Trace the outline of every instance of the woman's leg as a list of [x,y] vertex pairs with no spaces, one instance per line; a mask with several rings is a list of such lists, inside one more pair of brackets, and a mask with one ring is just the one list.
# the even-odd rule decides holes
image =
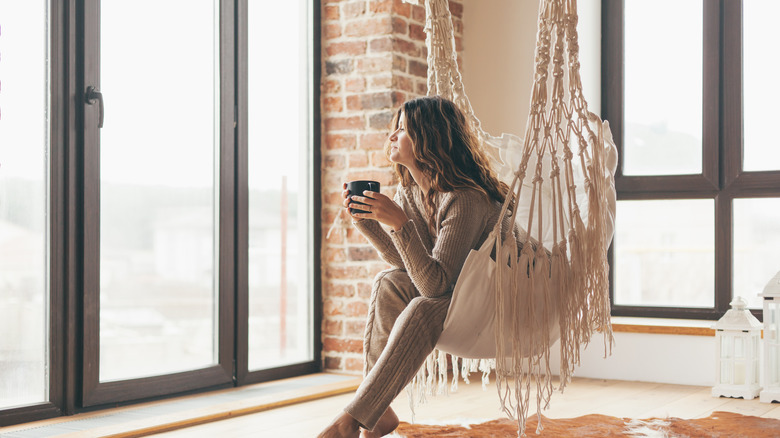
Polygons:
[[405,308],[398,317],[387,340],[387,344],[360,386],[353,401],[345,408],[345,412],[355,419],[365,428],[372,430],[395,398],[413,378],[428,356],[432,352],[443,329],[443,325],[452,296],[448,295],[445,297],[435,298],[415,297]]
[[[396,320],[412,300],[419,295],[405,270],[391,269],[379,273],[375,278],[370,300],[364,337],[364,377],[372,369],[385,347]],[[359,423],[349,413],[343,412],[319,436],[324,438],[337,437],[356,437],[359,432]],[[381,436],[380,434],[388,434],[397,427],[398,422],[396,414],[389,407],[384,413],[373,431],[363,432],[364,437]]]
[[412,300],[419,295],[406,271],[398,269],[393,269],[380,272],[375,278],[370,300],[364,336],[364,377],[372,369],[384,349],[396,320]]

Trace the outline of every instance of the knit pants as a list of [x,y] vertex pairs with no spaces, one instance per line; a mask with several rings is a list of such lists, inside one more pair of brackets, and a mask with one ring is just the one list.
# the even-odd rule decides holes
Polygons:
[[451,299],[451,293],[435,298],[427,298],[420,295],[406,272],[398,269],[381,272],[375,279],[369,306],[364,342],[365,377],[354,398],[344,410],[370,431],[395,398],[415,376],[428,355],[432,352],[441,333]]

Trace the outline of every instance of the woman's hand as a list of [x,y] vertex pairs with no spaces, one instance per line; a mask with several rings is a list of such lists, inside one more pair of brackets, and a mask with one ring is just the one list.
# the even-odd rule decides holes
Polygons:
[[[343,205],[347,208],[359,209],[368,212],[364,213],[350,213],[351,216],[357,220],[368,219],[373,219],[397,231],[409,220],[402,208],[395,203],[392,199],[378,192],[368,191],[364,191],[362,196],[354,195],[350,196],[345,183],[343,194],[344,200]],[[357,204],[351,201],[363,203],[364,205]]]

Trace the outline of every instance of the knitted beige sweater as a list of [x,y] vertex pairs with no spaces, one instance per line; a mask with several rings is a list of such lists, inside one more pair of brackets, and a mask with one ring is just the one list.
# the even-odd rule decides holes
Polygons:
[[[431,233],[428,224],[428,216],[425,211],[421,189],[415,184],[405,188],[399,184],[393,201],[401,206],[409,219],[398,231],[386,231],[377,221],[365,219],[354,223],[357,228],[377,250],[382,258],[394,267],[406,270],[420,294],[427,297],[435,297],[451,293],[470,250],[479,248],[493,229],[500,213],[502,205],[477,191],[467,190],[438,193],[435,202],[435,233]],[[510,218],[505,216],[503,230],[508,229]]]

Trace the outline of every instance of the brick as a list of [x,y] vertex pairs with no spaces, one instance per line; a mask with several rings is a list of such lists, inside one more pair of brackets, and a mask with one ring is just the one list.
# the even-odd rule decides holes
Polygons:
[[368,37],[388,34],[393,31],[390,17],[379,17],[375,18],[368,18],[348,21],[343,31],[345,36],[354,37]]
[[356,62],[357,71],[361,73],[384,72],[390,72],[393,66],[393,59],[391,54],[387,54],[380,56],[375,56],[358,59]]
[[334,42],[327,45],[325,51],[328,56],[344,55],[353,56],[362,55],[366,53],[367,45],[366,41],[348,41],[346,42]]
[[394,105],[392,92],[379,92],[381,93],[362,94],[361,97],[362,108],[367,109],[377,109],[392,108]]
[[342,112],[344,107],[343,103],[343,99],[339,96],[324,96],[322,100],[323,103],[322,106],[323,111],[328,112]]
[[410,60],[409,65],[409,72],[411,75],[428,79],[427,78],[428,71],[427,62],[424,63],[416,60]]
[[393,76],[389,74],[382,74],[380,75],[375,75],[370,78],[369,83],[369,89],[385,89],[393,87]]
[[349,117],[336,117],[324,118],[325,132],[343,130],[359,130],[364,128],[364,121],[362,117],[358,116],[353,116]]
[[340,18],[339,7],[338,3],[333,5],[323,5],[323,20],[328,21],[339,20]]
[[393,9],[394,0],[372,0],[369,5],[369,12],[376,14],[386,13],[390,13]]
[[358,111],[363,109],[362,104],[362,100],[360,95],[350,95],[352,96],[347,96],[347,109],[351,111]]
[[[339,245],[344,243],[344,229],[339,227],[335,228],[331,231],[329,223],[327,226],[323,225],[322,228],[322,235],[325,240],[326,244],[330,244]],[[328,235],[329,231],[331,233]]]
[[351,92],[361,92],[365,90],[366,86],[366,80],[362,76],[357,78],[349,78],[346,80],[345,87],[346,91]]
[[380,151],[375,151],[370,153],[369,159],[370,165],[374,167],[381,167],[388,166],[391,164],[384,150]]
[[359,152],[350,153],[348,159],[349,167],[354,168],[367,167],[369,163],[368,154],[363,151],[357,151]]
[[366,133],[364,134],[360,134],[358,138],[359,144],[360,149],[364,150],[381,151],[380,153],[384,155],[384,147],[387,141],[388,137],[387,133]]
[[395,35],[408,35],[408,26],[405,20],[399,17],[392,17],[391,23],[392,27],[392,33]]
[[360,17],[365,14],[366,10],[366,5],[364,0],[357,0],[359,1],[345,2],[342,3],[342,15],[347,19]]
[[327,79],[322,82],[321,90],[323,94],[335,94],[341,92],[341,81],[337,79]]
[[349,337],[358,337],[363,336],[365,331],[366,323],[364,319],[355,319],[344,322],[343,329],[344,336]]
[[362,358],[354,358],[350,357],[345,359],[345,363],[344,368],[346,371],[357,372],[362,372],[364,368],[364,362]]
[[349,181],[358,180],[372,180],[380,182],[380,185],[384,187],[391,183],[392,179],[392,174],[389,168],[386,170],[358,171],[352,171],[348,172],[347,177]]
[[374,261],[379,259],[376,249],[371,246],[365,247],[350,247],[348,251],[348,256],[350,261]]
[[393,5],[393,12],[404,17],[409,18],[412,16],[412,5],[408,3],[401,1],[395,1]]
[[392,66],[393,66],[393,70],[402,72],[406,72],[407,61],[406,60],[403,56],[400,56],[394,53],[393,57],[393,61]]
[[332,224],[338,215],[342,214],[342,208],[330,208],[328,209],[322,209],[320,214],[322,223],[327,224]]
[[[345,306],[345,315],[352,317],[366,317],[368,310],[368,305],[365,301],[362,300],[358,301],[353,301],[349,303]],[[362,340],[361,343],[361,350],[356,352],[362,351]]]
[[450,0],[449,5],[450,13],[454,16],[460,18],[464,17],[463,16],[463,5],[457,2],[451,1]]
[[333,370],[338,370],[342,369],[342,358],[340,357],[329,356],[325,356],[323,365],[324,369]]
[[411,15],[412,19],[420,23],[424,23],[426,19],[426,15],[424,6],[418,5],[410,5],[411,7]]
[[[325,136],[326,148],[330,150],[341,149],[355,149],[357,146],[357,135],[353,134],[345,133],[341,133],[339,134],[326,134]],[[341,166],[337,167],[339,168],[343,167],[344,163],[342,158]]]
[[369,273],[366,267],[362,266],[342,266],[326,265],[324,270],[326,278],[335,279],[359,279],[368,277]]
[[340,284],[331,282],[327,282],[323,291],[327,292],[324,295],[331,297],[352,298],[355,294],[355,289],[353,285],[347,284]]
[[411,78],[404,76],[399,75],[395,75],[393,78],[393,88],[402,90],[408,92],[414,92],[414,82]]
[[462,20],[460,20],[456,18],[457,19],[453,19],[453,29],[455,33],[456,38],[460,35],[462,35],[463,29],[463,25]]
[[334,351],[348,353],[363,353],[363,339],[349,339],[333,337],[328,337],[323,338],[323,349],[326,351]]
[[342,336],[348,333],[344,333],[345,324],[343,321],[335,320],[327,320],[323,322],[322,333],[323,335],[338,336]]
[[[370,299],[373,287],[372,283],[365,282],[361,282],[356,285],[356,294],[358,298],[365,299]],[[351,329],[348,323],[348,329],[347,327],[348,333]]]
[[381,111],[383,112],[376,113],[369,116],[369,127],[373,129],[389,130],[394,115],[394,111]]
[[389,52],[393,50],[393,38],[388,36],[386,37],[376,38],[371,40],[368,45],[370,53],[385,52]]
[[[326,187],[331,190],[337,190],[341,189],[346,178],[346,168],[341,168],[339,169],[331,169],[326,173],[323,174],[322,182],[324,187]],[[324,207],[330,207],[330,210],[333,210],[333,214],[330,215],[332,220],[336,213],[336,210],[341,210],[341,202],[331,205],[327,205]]]
[[374,278],[378,273],[384,270],[387,270],[392,268],[392,266],[387,263],[383,261],[379,261],[381,262],[373,263],[371,264],[368,270],[371,275],[370,279],[371,278]]
[[[326,204],[335,206],[340,207],[342,206],[343,198],[342,194],[343,186],[339,186],[335,191],[328,192],[323,194],[323,200]],[[347,166],[343,165],[342,168]]]
[[354,68],[353,64],[352,59],[344,59],[340,60],[327,60],[325,63],[325,72],[327,75],[346,74],[352,72]]
[[426,38],[426,34],[422,25],[410,23],[409,26],[409,37],[414,41],[422,41],[424,42]]
[[327,23],[322,26],[322,36],[324,40],[334,39],[340,37],[342,34],[342,25],[339,23]]
[[339,299],[323,298],[323,315],[327,316],[342,315],[344,314],[343,308],[344,306],[343,300]]
[[[329,154],[324,154],[323,159],[323,167],[327,169],[334,168],[344,168],[346,165],[346,160],[343,155]],[[332,134],[335,135],[340,135],[338,134]]]
[[[325,247],[322,252],[322,261],[325,263],[341,263],[347,261],[347,253],[343,248]],[[350,257],[352,252],[350,248]]]
[[420,96],[424,96],[427,95],[428,89],[427,81],[425,81],[421,80],[416,83],[416,94]]
[[393,42],[393,49],[394,53],[402,53],[414,57],[421,57],[421,46],[414,42],[400,38],[396,38]]

